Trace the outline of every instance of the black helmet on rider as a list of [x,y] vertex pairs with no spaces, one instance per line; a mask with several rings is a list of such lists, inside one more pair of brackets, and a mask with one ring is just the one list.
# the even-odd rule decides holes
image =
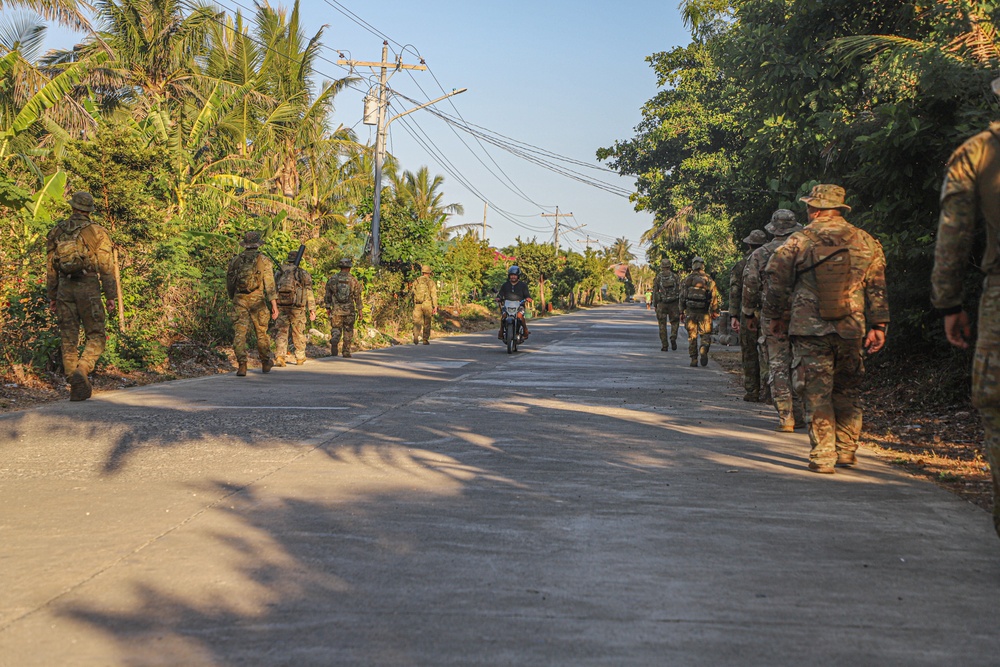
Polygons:
[[521,270],[518,266],[514,265],[513,264],[508,271],[508,276],[514,275],[519,276],[521,275]]

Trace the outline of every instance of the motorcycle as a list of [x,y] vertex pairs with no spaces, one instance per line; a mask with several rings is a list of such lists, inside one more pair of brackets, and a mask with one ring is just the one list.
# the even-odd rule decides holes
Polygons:
[[504,300],[501,309],[501,323],[503,334],[503,340],[507,348],[508,354],[516,352],[519,344],[523,341],[524,324],[519,314],[523,315],[525,308],[525,301],[511,300]]

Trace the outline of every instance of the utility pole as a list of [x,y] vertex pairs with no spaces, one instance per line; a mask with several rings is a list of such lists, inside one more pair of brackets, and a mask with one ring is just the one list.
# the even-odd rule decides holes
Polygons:
[[386,114],[388,107],[388,89],[387,84],[389,77],[388,68],[393,67],[393,74],[401,70],[426,70],[427,68],[423,61],[418,65],[403,64],[401,55],[393,62],[388,61],[388,42],[383,41],[381,62],[368,62],[351,60],[340,58],[337,64],[352,67],[366,67],[379,68],[380,73],[377,106],[377,117],[375,123],[370,122],[370,115],[366,109],[364,123],[377,125],[375,152],[374,197],[374,206],[371,231],[372,243],[371,262],[374,267],[380,264],[380,221],[381,185],[388,125],[400,117],[454,95],[465,92],[465,88],[450,93],[386,120]]
[[574,214],[571,212],[567,214],[565,213],[560,213],[558,205],[556,206],[556,212],[553,214],[542,214],[541,217],[545,218],[550,217],[555,219],[554,232],[554,242],[557,254],[558,254],[559,242],[559,221],[560,217],[566,218],[567,217],[573,217]]
[[486,222],[487,220],[488,202],[484,202],[484,210],[482,226],[482,234],[481,239],[485,241],[486,237],[486,230],[487,226]]
[[586,240],[580,239],[578,239],[578,243],[580,241],[585,241],[587,250],[590,250],[590,247],[591,243],[595,243],[599,245],[599,240],[597,239],[592,239],[590,238],[588,233]]

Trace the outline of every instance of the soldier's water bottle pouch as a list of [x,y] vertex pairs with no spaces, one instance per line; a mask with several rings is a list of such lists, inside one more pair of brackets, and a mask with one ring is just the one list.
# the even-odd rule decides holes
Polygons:
[[55,248],[55,257],[57,261],[59,271],[64,274],[70,276],[78,275],[88,270],[93,270],[94,266],[89,249],[83,237],[84,228],[79,228],[73,231],[65,233],[60,236]]
[[297,307],[302,305],[302,287],[301,282],[298,278],[298,268],[292,268],[282,272],[278,280],[276,301],[279,306],[292,307]]
[[851,285],[850,236],[843,239],[824,239],[810,230],[802,230],[813,241],[812,256],[812,264],[801,272],[814,271],[816,277],[820,317],[828,321],[840,320],[853,314],[854,308],[851,299]]
[[685,302],[685,307],[690,310],[697,311],[707,311],[710,305],[711,297],[707,282],[699,277],[687,290]]
[[258,254],[254,253],[242,253],[235,270],[235,278],[234,283],[236,287],[236,291],[242,293],[251,293],[257,291],[261,286],[261,279],[257,269],[256,271]]

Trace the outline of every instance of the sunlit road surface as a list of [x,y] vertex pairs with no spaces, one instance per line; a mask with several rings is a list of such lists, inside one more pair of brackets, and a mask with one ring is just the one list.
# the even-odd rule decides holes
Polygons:
[[219,376],[98,395],[87,403],[65,403],[0,417],[0,665],[996,665],[1000,658],[995,612],[1000,596],[1000,546],[987,513],[862,453],[859,468],[823,477],[807,472],[805,434],[775,434],[770,410],[744,401],[717,365],[690,369],[685,349],[661,353],[653,315],[640,306],[617,306],[533,322],[531,341],[511,356],[490,332],[326,360],[242,377]]

